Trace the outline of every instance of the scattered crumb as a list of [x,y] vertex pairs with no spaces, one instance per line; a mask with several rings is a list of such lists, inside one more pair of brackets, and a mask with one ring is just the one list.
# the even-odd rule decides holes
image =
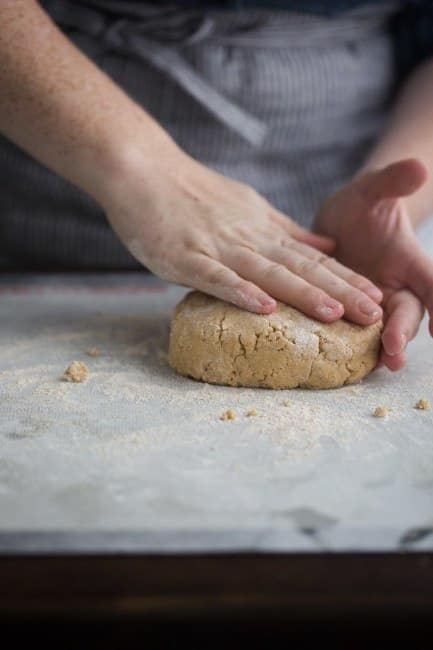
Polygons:
[[223,413],[220,417],[220,420],[234,420],[236,416],[235,415],[234,411],[231,409],[229,409]]
[[85,351],[87,355],[93,357],[97,357],[101,355],[101,351],[99,348],[95,347],[93,347],[86,349],[86,351]]
[[415,408],[419,410],[429,410],[430,408],[430,404],[429,400],[425,398],[420,398],[416,403]]
[[377,406],[373,414],[375,418],[384,418],[387,416],[389,409],[383,406]]
[[68,367],[65,371],[62,377],[64,381],[76,382],[76,383],[85,381],[88,376],[88,369],[85,363],[78,361],[73,361]]
[[256,409],[252,408],[248,410],[247,415],[249,417],[256,416],[258,415],[258,411]]
[[291,404],[292,403],[288,400],[286,401],[281,404],[285,407],[289,407]]

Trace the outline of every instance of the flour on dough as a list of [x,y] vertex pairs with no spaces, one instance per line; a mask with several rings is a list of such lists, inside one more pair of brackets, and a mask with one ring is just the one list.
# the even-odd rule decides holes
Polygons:
[[177,306],[171,324],[169,355],[169,363],[179,373],[205,382],[238,386],[263,387],[278,389],[298,387],[319,388],[331,388],[357,382],[373,369],[377,362],[380,345],[381,323],[363,327],[341,320],[331,324],[325,324],[310,318],[283,303],[278,303],[277,311],[269,315],[257,315],[199,292],[190,292]]

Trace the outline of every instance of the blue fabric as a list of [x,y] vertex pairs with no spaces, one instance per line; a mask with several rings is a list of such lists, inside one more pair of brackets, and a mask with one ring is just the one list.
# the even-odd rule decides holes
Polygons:
[[414,3],[406,3],[404,7],[393,17],[390,24],[390,28],[393,38],[396,67],[399,80],[403,80],[411,71],[416,65],[433,56],[433,2],[422,2]]

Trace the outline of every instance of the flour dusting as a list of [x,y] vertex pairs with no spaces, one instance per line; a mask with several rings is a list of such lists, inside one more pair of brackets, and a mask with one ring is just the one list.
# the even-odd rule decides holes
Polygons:
[[[408,366],[401,374],[377,370],[360,384],[325,391],[251,389],[212,385],[181,377],[169,368],[166,358],[171,310],[183,292],[173,287],[165,292],[144,294],[100,294],[53,291],[40,296],[3,296],[2,326],[0,330],[0,487],[1,527],[67,527],[136,529],[145,526],[184,526],[287,525],[290,510],[313,509],[328,517],[360,526],[364,520],[400,522],[422,523],[431,509],[433,482],[433,412],[413,408],[419,399],[433,400],[433,361],[426,327],[410,349]],[[63,382],[58,379],[73,359],[84,359],[89,372],[85,383]],[[379,420],[371,416],[377,405],[390,405],[390,417]],[[233,412],[235,419],[219,419],[226,412]],[[101,350],[103,354],[85,355],[91,349]]]

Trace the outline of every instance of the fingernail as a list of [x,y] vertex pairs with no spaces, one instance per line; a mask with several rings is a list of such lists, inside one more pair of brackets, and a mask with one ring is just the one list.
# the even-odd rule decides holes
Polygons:
[[268,308],[274,308],[276,305],[276,301],[273,299],[268,297],[264,297],[260,299],[260,303],[263,307]]
[[276,305],[276,301],[274,299],[267,297],[263,297],[258,299],[254,298],[248,298],[247,301],[250,308],[259,310],[259,311],[264,309],[267,310],[271,310],[275,309]]
[[380,313],[380,310],[378,310],[376,305],[375,305],[370,301],[361,301],[358,306],[360,311],[365,315],[372,319],[375,318],[379,317]]
[[318,306],[314,309],[319,316],[324,317],[334,316],[337,312],[341,310],[342,306],[340,303],[334,302],[328,302]]
[[399,351],[400,352],[402,352],[405,348],[407,344],[407,338],[405,334],[402,334],[401,337],[401,345]]

